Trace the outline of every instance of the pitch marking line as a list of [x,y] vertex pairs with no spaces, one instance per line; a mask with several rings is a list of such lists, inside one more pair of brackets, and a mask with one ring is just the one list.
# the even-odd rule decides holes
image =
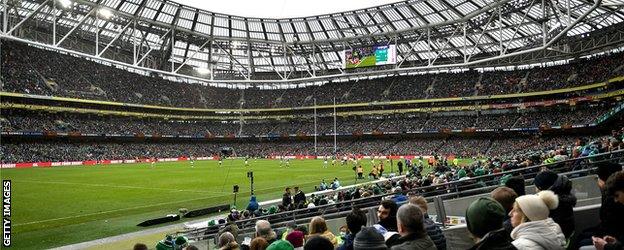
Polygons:
[[[184,203],[193,201],[204,200],[226,196],[228,195],[217,195],[219,196],[214,196],[199,198],[176,201],[170,202],[166,202],[148,205],[139,206],[126,208],[116,209],[105,211],[87,214],[70,216],[56,218],[36,221],[15,224],[14,226],[19,226],[28,225],[60,220],[80,218],[81,217],[86,217],[94,215],[98,215],[124,211],[138,209],[152,207],[156,207],[164,205]],[[297,184],[291,184],[289,185],[285,185],[266,188],[260,189],[256,189],[253,191],[261,191],[292,186]],[[112,186],[100,184],[86,184],[88,185],[100,185],[106,187],[116,187]],[[56,184],[68,184],[70,183],[64,182],[50,182]],[[23,182],[32,182],[36,183],[38,181],[22,181]],[[305,184],[314,183],[312,182],[306,182]],[[78,183],[80,184],[84,184],[86,183]],[[299,185],[304,183],[298,183]],[[170,191],[170,189],[164,189]],[[213,192],[216,193],[221,193],[219,192]]]
[[78,185],[98,187],[120,188],[131,189],[135,189],[156,190],[160,191],[179,192],[188,192],[199,193],[220,194],[228,194],[230,193],[215,191],[206,191],[194,190],[174,189],[160,188],[142,187],[138,186],[116,185],[97,184],[89,183],[83,183],[65,182],[43,181],[21,180],[17,180],[13,182],[21,182],[38,183],[51,184],[74,185]]

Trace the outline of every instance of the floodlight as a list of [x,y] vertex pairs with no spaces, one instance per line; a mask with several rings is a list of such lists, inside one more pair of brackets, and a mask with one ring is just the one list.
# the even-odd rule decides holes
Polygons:
[[104,8],[100,9],[99,9],[98,13],[104,18],[107,19],[111,18],[114,15],[111,10]]
[[58,2],[62,7],[63,8],[67,8],[71,7],[72,3],[73,4],[71,0],[58,0]]
[[203,75],[208,74],[210,73],[210,69],[199,67],[195,67],[196,72]]

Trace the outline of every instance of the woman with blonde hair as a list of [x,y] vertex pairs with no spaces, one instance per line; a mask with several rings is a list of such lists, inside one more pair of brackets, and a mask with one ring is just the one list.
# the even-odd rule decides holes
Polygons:
[[334,246],[335,248],[338,244],[338,241],[336,237],[333,233],[328,230],[325,220],[321,217],[317,216],[312,218],[309,228],[310,232],[306,239],[316,236],[320,236],[325,238],[329,240]]
[[550,191],[542,191],[534,195],[524,195],[517,198],[510,213],[510,217],[511,223],[514,228],[511,233],[512,243],[519,250],[527,249],[536,250],[542,249],[547,250],[551,250],[564,249],[566,242],[565,237],[559,225],[549,218],[549,212],[557,207],[559,201],[557,195]]

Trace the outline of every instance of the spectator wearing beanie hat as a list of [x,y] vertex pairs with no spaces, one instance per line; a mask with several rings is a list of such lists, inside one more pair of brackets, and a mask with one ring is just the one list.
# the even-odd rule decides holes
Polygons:
[[566,242],[565,236],[558,225],[549,216],[549,211],[558,206],[558,197],[551,191],[542,191],[535,195],[524,195],[517,198],[511,213],[511,222],[514,227],[511,233],[511,237],[514,241],[512,243],[517,249],[521,250],[526,249],[537,250],[541,249],[548,250],[564,249]]
[[471,249],[511,250],[516,249],[512,244],[512,240],[508,233],[503,227],[503,222],[507,217],[504,209],[497,201],[490,198],[483,197],[476,200],[471,203],[466,211],[466,216],[467,228],[473,236],[476,243]]
[[521,196],[526,194],[525,189],[525,182],[523,177],[521,176],[516,176],[509,178],[505,183],[504,185],[514,190],[518,196]]
[[354,250],[386,250],[388,249],[385,243],[385,239],[375,228],[371,227],[363,227],[356,235],[354,240],[353,247]]
[[276,240],[267,247],[266,250],[294,250],[294,249],[293,245],[289,242],[285,240]]
[[304,241],[304,236],[303,232],[299,231],[293,231],[286,236],[286,240],[290,242],[296,250],[300,250],[303,249]]
[[551,190],[558,196],[559,204],[555,209],[550,211],[549,216],[551,218],[560,226],[566,238],[569,238],[575,230],[575,224],[573,210],[577,203],[577,199],[574,194],[571,193],[572,189],[572,183],[566,176],[557,174],[549,170],[546,170],[539,173],[534,179],[534,183],[538,191],[547,190]]
[[334,245],[327,238],[319,236],[316,236],[309,238],[306,242],[303,249],[306,250],[332,250],[334,249]]

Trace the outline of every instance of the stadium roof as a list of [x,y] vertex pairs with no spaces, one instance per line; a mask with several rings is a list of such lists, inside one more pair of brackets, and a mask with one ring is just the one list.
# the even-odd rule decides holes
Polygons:
[[[108,60],[120,62],[132,67],[145,67],[165,73],[192,75],[204,78],[240,81],[264,79],[287,81],[295,79],[322,79],[324,75],[348,75],[372,69],[349,71],[343,69],[343,50],[382,44],[397,44],[397,64],[374,69],[388,71],[459,67],[484,64],[521,63],[557,56],[569,56],[577,51],[572,38],[584,37],[588,33],[619,26],[624,19],[623,0],[588,1],[574,0],[412,0],[348,11],[300,18],[285,18],[281,19],[246,17],[212,12],[165,0],[6,0],[1,6],[4,20],[8,16],[2,37],[33,42],[78,52]],[[209,69],[210,76],[201,76],[192,68]]]

